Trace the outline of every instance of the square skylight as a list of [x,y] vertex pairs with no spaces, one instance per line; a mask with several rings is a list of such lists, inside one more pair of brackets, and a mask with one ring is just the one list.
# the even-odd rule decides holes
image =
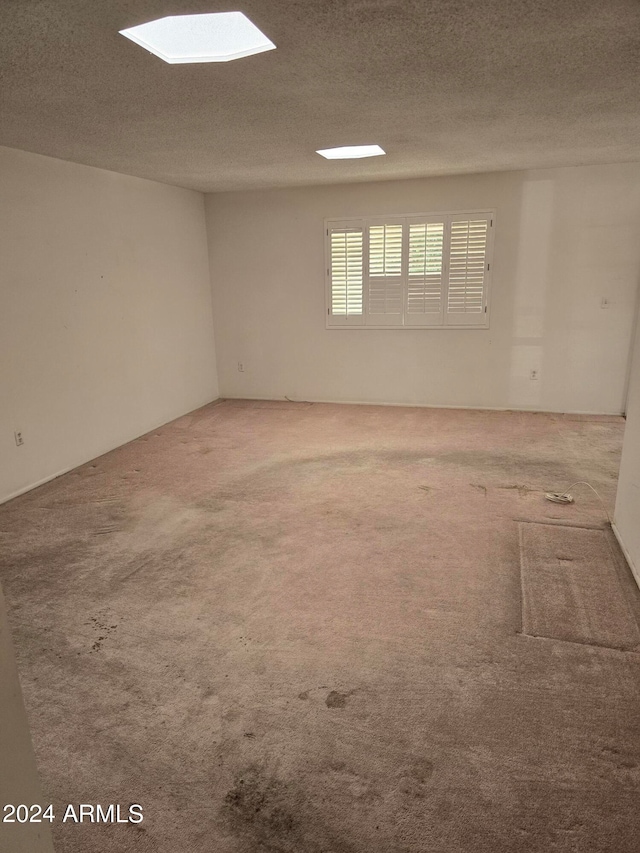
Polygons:
[[241,12],[217,13],[174,16],[166,17],[120,31],[121,34],[170,64],[185,63],[224,62],[275,49],[275,45]]
[[387,153],[378,145],[359,145],[357,146],[347,146],[318,150],[315,152],[327,159],[357,159],[383,155]]

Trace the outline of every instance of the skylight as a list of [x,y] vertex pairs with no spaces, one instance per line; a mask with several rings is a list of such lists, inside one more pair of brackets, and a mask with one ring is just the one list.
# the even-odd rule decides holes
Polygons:
[[378,145],[360,145],[358,146],[347,146],[318,150],[315,152],[328,159],[357,159],[383,155],[387,153]]
[[275,45],[241,12],[218,13],[174,16],[166,17],[120,31],[121,34],[170,64],[184,63],[224,62],[275,49]]

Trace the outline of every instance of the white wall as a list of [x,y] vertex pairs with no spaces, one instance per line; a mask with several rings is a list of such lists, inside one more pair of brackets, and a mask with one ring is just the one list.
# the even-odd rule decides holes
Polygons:
[[631,365],[631,369],[627,415],[614,518],[614,529],[638,583],[640,586],[640,314],[639,314]]
[[[515,408],[615,414],[623,409],[625,376],[640,258],[640,164],[616,165],[266,191],[214,194],[206,198],[220,391],[222,396]],[[497,209],[490,330],[415,330],[325,329],[323,218],[473,209]],[[541,371],[538,382],[528,379],[532,368]],[[600,309],[601,297],[610,299],[610,308]],[[243,374],[236,369],[239,360],[246,366]]]
[[[218,397],[203,197],[199,193],[0,147],[0,500],[102,453]],[[15,429],[23,431],[24,446],[15,447]]]

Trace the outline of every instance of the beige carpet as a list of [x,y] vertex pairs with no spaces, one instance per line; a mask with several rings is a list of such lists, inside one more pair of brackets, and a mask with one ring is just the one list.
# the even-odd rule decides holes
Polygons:
[[[636,853],[640,835],[640,654],[522,634],[519,522],[603,525],[604,512],[588,488],[569,507],[545,503],[541,490],[559,490],[576,480],[589,480],[611,509],[624,421],[513,413],[294,404],[226,402],[197,411],[0,508],[1,577],[9,603],[22,681],[45,791],[58,808],[67,803],[141,803],[145,818],[141,826],[53,824],[58,853],[516,853]],[[611,552],[620,595],[637,618],[638,595],[616,550]],[[578,556],[568,538],[566,560]]]

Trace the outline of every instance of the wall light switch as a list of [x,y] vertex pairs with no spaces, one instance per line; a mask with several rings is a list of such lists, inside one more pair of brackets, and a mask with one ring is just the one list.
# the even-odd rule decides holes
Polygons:
[[610,307],[611,301],[608,297],[602,297],[601,302],[601,306],[599,306],[603,309],[607,309]]

